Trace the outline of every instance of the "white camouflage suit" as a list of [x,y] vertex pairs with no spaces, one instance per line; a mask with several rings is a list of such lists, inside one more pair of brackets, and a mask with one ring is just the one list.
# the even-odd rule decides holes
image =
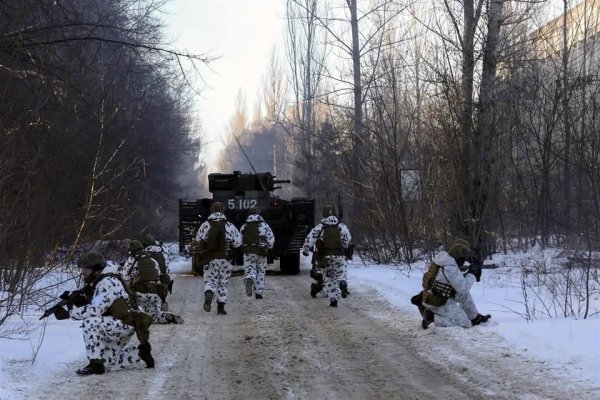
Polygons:
[[[262,295],[264,290],[264,286],[267,263],[267,257],[251,253],[244,253],[244,279],[250,279],[253,281],[254,291],[257,295]],[[259,245],[268,249],[272,249],[275,241],[274,235],[270,227],[259,214],[252,214],[247,217],[246,222],[241,228],[240,231],[242,237],[248,223],[255,222],[259,223],[258,229],[259,233]]]
[[449,298],[446,304],[439,307],[435,307],[423,302],[424,307],[432,311],[435,315],[434,324],[440,327],[459,326],[469,329],[472,325],[471,320],[478,316],[478,311],[470,294],[470,289],[476,281],[475,275],[469,274],[463,275],[456,262],[446,251],[438,253],[432,261],[440,267],[434,280],[450,284],[456,292],[454,298]]
[[[212,259],[204,268],[204,288],[205,292],[209,290],[216,294],[217,302],[223,303],[227,303],[227,289],[228,281],[231,275],[232,266],[229,260],[225,259]],[[207,240],[208,234],[210,227],[210,221],[228,221],[222,212],[214,212],[209,215],[207,219],[200,227],[196,235],[196,241]],[[227,222],[225,228],[227,245],[231,248],[237,248],[241,246],[242,242],[241,235],[235,226],[231,223]]]
[[[339,256],[326,256],[326,265],[323,269],[324,272],[323,277],[324,290],[330,300],[338,300],[341,295],[341,291],[339,287],[340,280],[344,277],[346,266],[346,260],[344,255]],[[346,225],[340,222],[336,216],[332,215],[322,219],[319,224],[313,228],[306,238],[303,247],[303,253],[308,253],[313,247],[318,239],[322,239],[324,225],[337,225],[340,232],[342,246],[345,250],[351,244],[351,235]]]
[[128,300],[127,292],[118,278],[109,276],[101,279],[96,285],[91,303],[82,307],[73,308],[70,313],[71,318],[75,320],[82,320],[83,336],[88,359],[103,359],[108,369],[121,368],[138,365],[145,366],[144,362],[139,357],[137,344],[126,346],[135,332],[134,327],[110,316],[102,316],[114,302],[121,297]]
[[[145,293],[135,292],[137,297],[138,305],[143,311],[153,317],[153,323],[162,324],[169,324],[175,318],[174,314],[167,312],[161,310],[162,301],[159,295],[155,293]],[[139,274],[139,269],[137,261],[135,257],[129,256],[123,267],[119,268],[119,272],[125,281],[130,284],[133,278]],[[158,262],[151,258],[148,258],[153,262],[158,274],[160,275],[159,266]],[[173,317],[169,317],[170,313]]]

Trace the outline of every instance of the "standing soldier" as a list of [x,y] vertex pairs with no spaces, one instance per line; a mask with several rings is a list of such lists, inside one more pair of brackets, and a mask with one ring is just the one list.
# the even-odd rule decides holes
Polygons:
[[251,208],[245,223],[240,230],[243,239],[244,275],[245,288],[247,296],[251,296],[254,289],[256,299],[262,299],[263,295],[268,251],[273,248],[275,239],[271,228],[259,214],[258,208]]
[[129,252],[130,256],[125,265],[130,267],[125,271],[130,281],[130,288],[136,292],[138,303],[144,311],[152,315],[155,323],[163,324],[167,324],[171,323],[180,324],[184,322],[180,316],[167,312],[161,310],[162,303],[166,297],[168,290],[168,286],[160,281],[160,269],[157,261],[150,257],[144,250],[143,244],[137,240],[132,240],[129,245]]
[[[123,368],[140,364],[143,360],[148,368],[154,368],[154,360],[151,354],[148,329],[151,323],[151,317],[133,310],[131,306],[136,301],[131,299],[130,293],[117,274],[103,274],[103,270],[106,265],[104,258],[100,253],[91,252],[82,256],[79,262],[86,288],[77,294],[82,300],[73,300],[68,306],[71,312],[61,309],[63,316],[59,319],[70,316],[73,320],[82,320],[83,336],[89,364],[75,372],[80,375],[104,374],[106,362],[109,367]],[[134,333],[138,333],[141,342],[140,346],[132,345],[126,347]],[[83,293],[90,294],[88,298]],[[72,303],[77,306],[72,309]]]
[[196,236],[200,249],[206,251],[208,255],[208,263],[204,267],[204,287],[205,291],[204,310],[210,312],[213,298],[216,292],[217,298],[217,314],[222,315],[226,315],[225,306],[227,299],[227,286],[230,275],[231,277],[232,266],[229,260],[231,256],[232,248],[237,248],[241,246],[242,242],[240,233],[234,225],[229,222],[223,213],[224,207],[222,203],[218,202],[213,202],[210,208],[211,213],[206,220],[200,227]]
[[315,257],[317,264],[323,268],[324,272],[323,283],[330,302],[330,307],[337,307],[338,300],[341,294],[340,285],[340,281],[344,272],[346,259],[344,254],[351,242],[351,235],[346,225],[340,222],[336,216],[334,206],[330,205],[325,205],[322,211],[323,218],[320,224],[313,228],[306,238],[303,248],[303,255],[308,256],[309,252],[313,245],[316,246],[316,253]]
[[[168,286],[169,293],[172,293],[173,281],[170,276],[168,266],[168,255],[165,250],[157,240],[149,232],[141,236],[143,237],[141,241],[144,247],[144,251],[159,264],[160,276],[159,278],[160,282]],[[168,311],[168,304],[165,297],[162,303],[161,308],[162,311]]]

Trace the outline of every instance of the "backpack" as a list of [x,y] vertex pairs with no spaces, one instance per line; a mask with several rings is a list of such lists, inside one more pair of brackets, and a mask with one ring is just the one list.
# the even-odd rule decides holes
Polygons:
[[260,222],[258,221],[247,222],[244,229],[243,234],[243,245],[258,245],[260,242],[259,228]]
[[256,254],[260,256],[268,256],[268,251],[266,247],[260,245],[260,238],[261,240],[259,229],[260,225],[260,221],[252,221],[246,223],[243,232],[243,249],[244,253]]
[[210,228],[207,235],[206,242],[207,249],[213,251],[223,251],[223,252],[227,250],[226,233],[226,228],[225,230],[226,222],[224,221],[210,221]]
[[319,251],[322,251],[326,256],[335,255],[343,255],[343,250],[341,238],[341,232],[339,228],[339,223],[334,225],[324,225],[322,232],[322,242],[319,247],[320,247]]

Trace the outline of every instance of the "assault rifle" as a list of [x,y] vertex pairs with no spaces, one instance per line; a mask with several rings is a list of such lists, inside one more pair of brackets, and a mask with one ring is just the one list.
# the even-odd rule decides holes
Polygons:
[[92,294],[90,290],[93,287],[86,285],[83,289],[72,291],[71,292],[67,291],[63,292],[59,297],[61,300],[57,303],[48,309],[46,309],[42,316],[41,315],[40,320],[48,317],[56,312],[60,310],[64,310],[65,305],[69,310],[74,306],[79,307],[89,303],[91,298]]

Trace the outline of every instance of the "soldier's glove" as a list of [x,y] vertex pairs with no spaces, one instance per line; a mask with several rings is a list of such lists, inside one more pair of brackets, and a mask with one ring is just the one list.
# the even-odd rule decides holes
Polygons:
[[473,264],[469,266],[467,273],[469,273],[475,276],[477,282],[479,282],[481,278],[482,270],[482,266],[478,264]]
[[54,311],[54,315],[57,320],[62,320],[67,319],[70,317],[70,313],[62,307],[59,307]]
[[309,252],[305,250],[303,250],[302,253],[305,257],[309,256]]
[[69,300],[71,304],[77,307],[81,307],[85,305],[89,302],[87,297],[83,294],[78,291],[74,291],[76,292],[72,292],[69,296]]

